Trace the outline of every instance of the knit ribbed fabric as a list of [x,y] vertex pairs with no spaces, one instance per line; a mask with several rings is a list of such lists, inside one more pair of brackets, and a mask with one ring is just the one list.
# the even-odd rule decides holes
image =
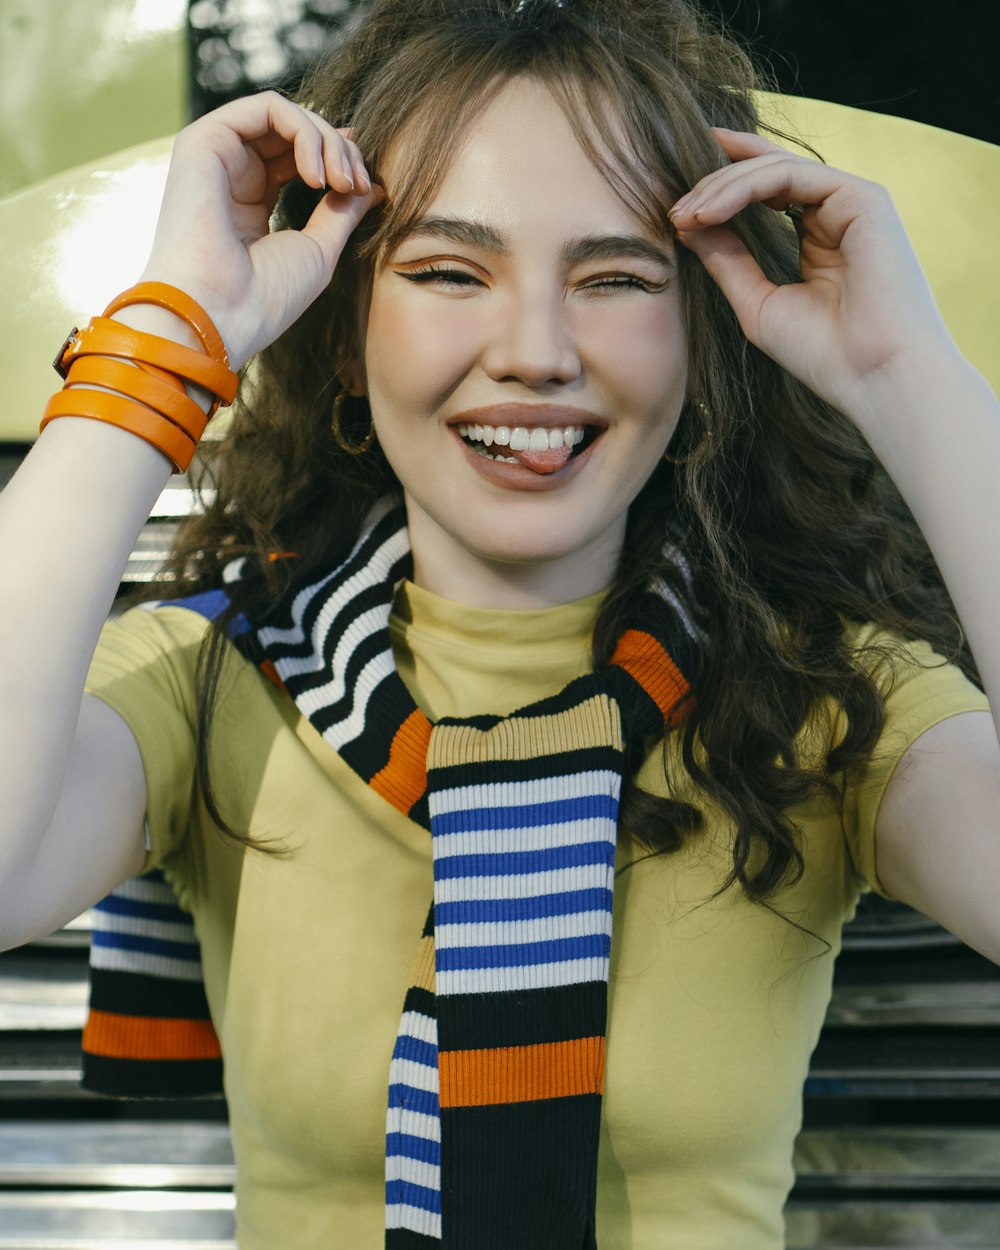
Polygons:
[[[583,1250],[594,1245],[594,1213],[601,1096],[603,1092],[615,844],[620,793],[628,752],[663,728],[684,702],[696,653],[692,634],[666,594],[646,593],[638,619],[621,637],[610,667],[574,681],[558,695],[507,716],[428,722],[394,669],[388,621],[395,587],[409,570],[409,551],[403,506],[387,500],[377,507],[349,559],[325,576],[293,591],[260,623],[238,617],[229,630],[234,644],[282,685],[325,740],[385,799],[431,832],[434,870],[433,896],[390,1065],[386,1141],[386,1244],[389,1250],[436,1246],[483,1250]],[[142,1065],[153,1056],[123,1043],[99,1019],[88,1030],[89,1063]],[[196,951],[173,930],[161,930],[156,954],[175,989],[183,966],[194,985]],[[173,1042],[189,1044],[187,1063],[218,1059],[201,1015],[174,1019]],[[118,975],[136,976],[132,963],[153,954],[116,919]],[[224,589],[172,604],[216,616],[229,602]],[[107,916],[122,917],[121,890],[102,906]],[[238,562],[225,571],[229,586],[244,574]]]

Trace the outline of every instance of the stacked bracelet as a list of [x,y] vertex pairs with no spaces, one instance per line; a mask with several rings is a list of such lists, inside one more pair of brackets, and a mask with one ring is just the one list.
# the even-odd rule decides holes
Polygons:
[[[51,398],[42,417],[41,430],[55,417],[68,415],[92,418],[125,429],[153,445],[171,460],[177,472],[187,470],[207,423],[221,405],[233,402],[239,379],[230,367],[223,341],[204,309],[182,291],[161,283],[141,283],[120,295],[83,330],[73,329],[53,364],[65,381],[64,389]],[[138,303],[151,303],[169,309],[187,323],[205,350],[198,352],[168,339],[138,331],[108,318],[120,309]],[[207,415],[186,393],[185,381],[201,387],[216,397]]]

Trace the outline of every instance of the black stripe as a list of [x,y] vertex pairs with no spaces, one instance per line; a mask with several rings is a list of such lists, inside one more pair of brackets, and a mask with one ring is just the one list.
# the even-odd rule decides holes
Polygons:
[[397,531],[406,525],[405,505],[390,509],[361,542],[352,544],[352,549],[335,567],[327,569],[327,573],[307,572],[297,563],[293,566],[292,579],[284,595],[268,614],[261,616],[259,624],[281,628],[290,621],[291,604],[300,593],[323,582],[328,575],[322,594],[324,599],[342,586],[345,580],[367,566],[378,549]]
[[475,995],[449,995],[436,998],[436,1010],[439,1022],[439,1044],[442,1051],[530,1045],[604,1035],[606,1027],[607,984],[602,981],[560,987]]
[[442,1110],[442,1250],[587,1250],[596,1250],[594,1223],[597,1155],[601,1098],[597,1095],[578,1096],[507,1105]]
[[222,1093],[222,1061],[218,1059],[186,1060],[130,1060],[93,1055],[83,1052],[81,1085],[92,1092],[121,1097],[166,1099],[218,1095]]
[[[353,650],[343,671],[344,693],[341,697],[322,706],[310,714],[309,720],[322,733],[326,727],[345,718],[351,712],[356,700],[356,684],[358,675],[370,661],[388,650],[390,646],[388,630],[381,629],[364,638]],[[332,672],[328,663],[322,663],[317,670],[309,673],[289,675],[283,679],[294,699],[330,681]],[[274,658],[273,652],[268,648],[270,658]]]
[[405,1229],[386,1230],[384,1246],[386,1250],[441,1250],[443,1244],[439,1239],[410,1231]]
[[91,980],[90,1004],[93,1009],[105,1012],[149,1018],[206,1020],[210,1018],[203,982],[199,981],[180,981],[157,976],[110,970],[91,967]]
[[407,990],[404,1000],[403,1011],[413,1011],[435,1019],[438,999],[434,995],[421,987],[412,986]]
[[[376,687],[369,700],[361,734],[344,746],[340,753],[346,763],[367,782],[388,763],[393,736],[415,707],[399,675],[393,671]],[[313,725],[321,734],[336,718],[327,718],[323,711],[310,718]]]
[[559,776],[568,776],[588,771],[605,770],[621,773],[622,753],[611,745],[574,750],[569,748],[565,753],[522,760],[462,764],[436,768],[428,771],[428,782],[433,778],[433,789],[440,790],[469,784],[470,770],[474,770],[474,784],[529,781]]
[[[321,653],[315,652],[313,632],[318,617],[328,603],[328,591],[319,592],[303,615],[300,627],[304,634],[302,641],[293,643],[272,641],[266,647],[268,654],[275,662],[286,659],[317,656],[321,661],[318,665],[318,674],[329,676],[329,659],[336,646],[342,639],[346,631],[363,613],[376,609],[380,616],[388,614],[390,600],[385,586],[375,585],[365,587],[342,606],[328,628]],[[373,632],[374,635],[386,635],[386,624],[382,621]],[[303,675],[303,679],[315,685],[316,675]],[[290,614],[283,628],[294,628]]]

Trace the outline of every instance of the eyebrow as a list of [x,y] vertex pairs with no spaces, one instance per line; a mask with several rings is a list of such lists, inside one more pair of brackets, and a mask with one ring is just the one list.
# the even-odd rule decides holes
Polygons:
[[[598,261],[625,258],[646,260],[670,269],[677,267],[670,252],[657,246],[641,236],[626,234],[591,234],[567,240],[562,249],[562,259],[568,265]],[[439,239],[477,248],[498,255],[509,254],[509,243],[503,234],[490,225],[471,219],[431,215],[418,219],[401,242],[417,236]]]

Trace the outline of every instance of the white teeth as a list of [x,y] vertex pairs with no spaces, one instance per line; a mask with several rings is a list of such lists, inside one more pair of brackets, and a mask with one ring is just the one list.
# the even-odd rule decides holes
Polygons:
[[[463,423],[455,427],[460,435],[474,444],[482,444],[487,448],[492,446],[509,447],[515,451],[530,451],[537,452],[577,446],[585,439],[585,429],[579,426],[569,426],[550,429],[545,427],[528,428],[484,425]],[[496,459],[510,459],[499,455]]]
[[518,464],[519,462],[516,457],[491,453],[482,446],[474,446],[473,450],[482,457],[490,460],[513,464]]

